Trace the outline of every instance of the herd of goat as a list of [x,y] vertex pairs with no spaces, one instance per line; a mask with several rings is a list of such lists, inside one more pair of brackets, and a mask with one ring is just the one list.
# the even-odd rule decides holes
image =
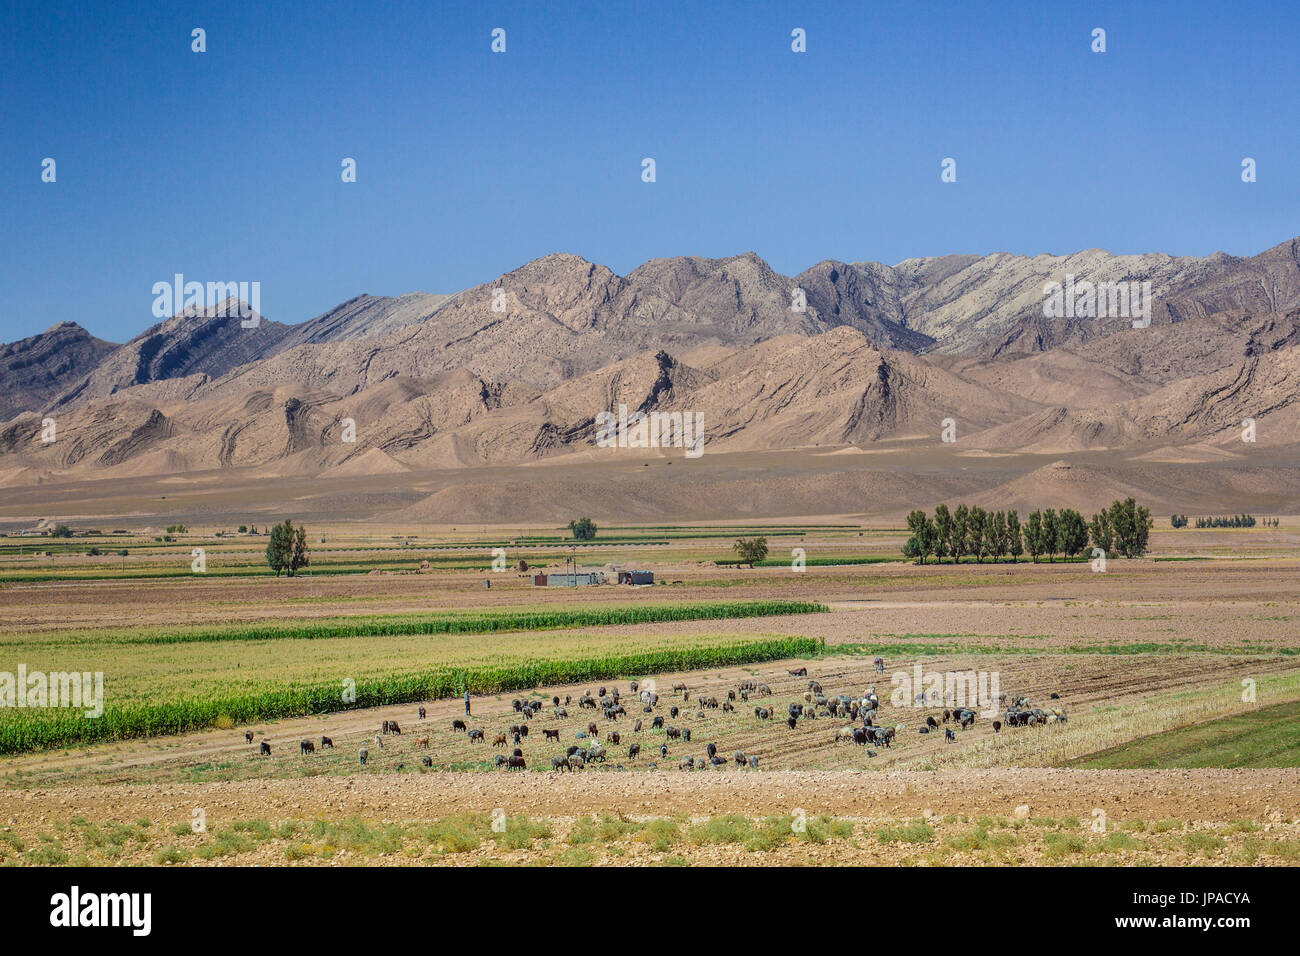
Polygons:
[[[570,706],[601,713],[607,726],[628,717],[631,730],[607,729],[602,744],[600,728],[594,719],[573,735],[579,742],[550,757],[550,769],[555,772],[578,771],[593,763],[605,763],[612,747],[622,748],[627,736],[626,757],[629,764],[641,755],[645,719],[649,717],[649,731],[663,731],[663,740],[657,745],[659,760],[668,760],[670,743],[692,744],[692,728],[665,721],[684,721],[693,705],[699,719],[705,719],[707,710],[736,713],[738,704],[748,707],[751,700],[773,696],[769,685],[753,679],[742,681],[722,698],[693,694],[684,682],[672,685],[672,696],[665,713],[656,713],[661,703],[653,681],[630,681],[629,698],[622,697],[618,686],[600,687],[596,695],[551,697],[550,720],[568,719]],[[868,758],[878,755],[874,747],[891,748],[905,725],[878,725],[880,702],[872,686],[860,695],[826,696],[820,681],[809,679],[801,702],[789,703],[784,721],[792,731],[802,720],[835,719],[850,721],[835,732],[834,741],[865,746]],[[511,707],[520,720],[492,737],[493,748],[513,747],[510,754],[496,754],[493,762],[498,769],[528,769],[522,746],[530,732],[529,721],[546,709],[542,700],[514,699]],[[994,734],[1004,727],[1028,727],[1066,721],[1066,713],[1056,706],[1048,709],[1032,706],[1027,696],[1015,696],[1008,705],[1005,693],[999,701],[1002,719],[991,721]],[[719,753],[716,744],[709,742],[701,754],[681,756],[676,763],[680,771],[730,766],[757,770],[759,758],[736,749],[729,758]],[[980,716],[973,707],[953,707],[943,710],[941,717],[927,716],[919,728],[920,735],[942,731],[948,743],[957,741],[955,729],[968,730]],[[462,718],[451,721],[451,733],[465,733],[469,741],[487,744],[485,730],[471,727]],[[385,720],[373,743],[382,752],[386,735],[403,735],[398,720]],[[752,707],[754,718],[762,723],[778,717],[777,708],[760,704]],[[542,728],[544,743],[562,744],[560,728]],[[300,755],[315,753],[318,745],[312,740],[300,740]],[[367,744],[358,750],[359,765],[368,766],[371,750]],[[430,735],[413,739],[413,749],[430,749]],[[629,699],[642,716],[631,718],[623,700]],[[787,671],[793,677],[807,677],[807,667]],[[270,742],[262,740],[258,753],[270,756]],[[333,749],[331,737],[321,736],[319,747]],[[433,767],[432,756],[424,754],[420,761],[425,768]],[[883,672],[883,659],[875,658],[875,672]],[[426,708],[420,706],[417,719],[426,720]],[[656,770],[659,762],[651,758],[647,768]],[[255,736],[251,730],[244,734],[250,744]]]

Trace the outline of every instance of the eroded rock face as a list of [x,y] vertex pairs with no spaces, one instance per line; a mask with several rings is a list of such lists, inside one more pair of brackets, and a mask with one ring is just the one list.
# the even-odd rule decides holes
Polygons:
[[[886,265],[825,260],[795,277],[781,276],[753,253],[721,259],[686,257],[652,260],[624,277],[575,255],[555,254],[452,296],[358,297],[309,322],[290,327],[263,319],[251,329],[215,310],[173,316],[120,347],[99,341],[71,322],[0,350],[10,413],[26,412],[0,428],[0,465],[47,474],[139,473],[272,466],[287,474],[367,475],[417,468],[524,462],[569,453],[595,454],[601,412],[698,414],[709,449],[728,451],[863,445],[890,438],[935,440],[942,420],[959,419],[963,448],[1044,453],[1213,442],[1226,446],[1246,417],[1261,423],[1260,442],[1275,442],[1300,427],[1300,241],[1287,242],[1250,259],[1115,255],[1093,250],[1066,256],[950,256]],[[1129,317],[1045,319],[1043,286],[1068,274],[1089,282],[1151,282],[1155,290],[1150,328],[1134,329]],[[41,415],[57,417],[61,441],[48,447],[38,440]]]
[[0,347],[0,421],[6,420],[23,411],[40,412],[60,394],[88,373],[119,346],[93,337],[75,322],[61,322],[40,334]]

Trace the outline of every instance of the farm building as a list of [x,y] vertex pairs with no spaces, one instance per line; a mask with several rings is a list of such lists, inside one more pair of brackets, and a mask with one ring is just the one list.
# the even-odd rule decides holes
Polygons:
[[534,587],[569,587],[604,584],[605,578],[603,572],[577,572],[539,573],[534,576]]
[[654,573],[650,571],[626,570],[619,570],[617,577],[618,584],[635,585],[650,585],[654,584]]

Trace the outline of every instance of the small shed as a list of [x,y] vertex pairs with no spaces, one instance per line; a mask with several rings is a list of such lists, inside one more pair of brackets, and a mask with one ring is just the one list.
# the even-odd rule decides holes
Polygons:
[[620,570],[618,574],[617,580],[619,584],[634,585],[654,585],[654,575],[652,571],[638,570]]
[[540,573],[534,576],[534,586],[545,587],[572,587],[605,584],[605,578],[602,572],[580,572],[575,573],[571,572],[546,573]]

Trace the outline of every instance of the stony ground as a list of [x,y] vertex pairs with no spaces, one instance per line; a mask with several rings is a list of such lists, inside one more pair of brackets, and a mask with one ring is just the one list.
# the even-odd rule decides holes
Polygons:
[[9,863],[44,864],[477,864],[658,865],[689,864],[1008,865],[1041,864],[1096,865],[1295,865],[1300,862],[1300,775],[1293,771],[995,771],[953,773],[723,773],[697,778],[672,774],[568,776],[522,774],[505,777],[442,773],[412,777],[247,781],[225,784],[67,789],[13,793],[0,839],[0,858]]

